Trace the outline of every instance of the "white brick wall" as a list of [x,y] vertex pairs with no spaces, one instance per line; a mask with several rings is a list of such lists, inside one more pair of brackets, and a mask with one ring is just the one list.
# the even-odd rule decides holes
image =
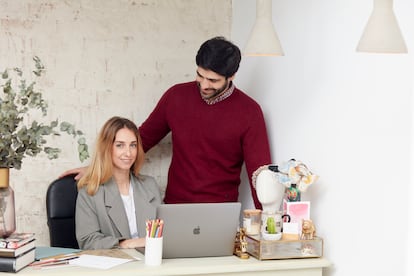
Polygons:
[[[218,35],[229,37],[231,26],[231,0],[70,0],[0,0],[0,72],[7,67],[22,67],[26,73],[31,70],[33,56],[38,55],[46,67],[47,72],[38,84],[49,104],[49,120],[58,119],[72,122],[86,133],[91,150],[98,130],[107,119],[114,115],[126,116],[139,124],[148,116],[165,89],[178,82],[193,80],[195,75],[195,55],[201,43],[211,37]],[[60,159],[50,161],[43,156],[24,160],[22,171],[11,170],[11,183],[15,190],[17,222],[17,231],[32,231],[36,233],[39,245],[49,245],[45,211],[45,196],[47,187],[59,174],[68,169],[83,165],[78,161],[75,142],[67,136],[62,136],[51,141],[63,149]],[[149,152],[143,172],[155,176],[161,187],[165,187],[170,155],[170,145],[168,137],[161,145]]]

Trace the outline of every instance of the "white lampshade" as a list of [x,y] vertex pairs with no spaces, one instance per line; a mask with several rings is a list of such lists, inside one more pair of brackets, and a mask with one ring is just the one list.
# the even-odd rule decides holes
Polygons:
[[407,53],[407,48],[396,18],[393,9],[393,0],[374,0],[373,11],[369,19],[362,36],[357,47],[357,52],[386,53]]
[[256,0],[256,20],[243,54],[246,56],[284,56],[283,50],[280,44],[279,39],[272,23],[272,4],[271,0]]

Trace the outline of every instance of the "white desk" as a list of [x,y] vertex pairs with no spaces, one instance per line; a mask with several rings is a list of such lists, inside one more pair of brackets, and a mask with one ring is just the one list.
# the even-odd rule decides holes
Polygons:
[[[28,267],[18,272],[17,276],[32,275],[92,275],[114,275],[118,276],[125,275],[205,275],[269,275],[278,276],[323,276],[323,268],[330,267],[330,262],[323,258],[294,259],[288,260],[268,260],[260,261],[252,257],[246,260],[241,259],[235,256],[221,257],[199,258],[167,259],[163,259],[161,266],[153,267],[149,267],[144,264],[143,255],[135,250],[125,250],[128,254],[142,258],[142,261],[134,261],[120,265],[108,270],[102,270],[89,268],[75,267],[76,266],[39,270]],[[0,273],[6,275],[10,275],[10,273]]]

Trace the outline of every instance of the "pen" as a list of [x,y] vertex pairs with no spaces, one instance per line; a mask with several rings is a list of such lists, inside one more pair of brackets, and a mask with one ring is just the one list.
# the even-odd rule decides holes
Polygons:
[[164,224],[164,221],[162,220],[161,219],[159,227],[159,231],[156,232],[158,233],[157,237],[162,237],[162,232]]
[[158,226],[158,220],[155,220],[152,224],[152,228],[151,230],[150,237],[155,237],[156,230]]
[[50,265],[55,264],[59,264],[60,262],[67,261],[74,259],[79,258],[79,257],[80,256],[71,254],[71,255],[66,256],[68,257],[54,258],[42,259],[36,262],[34,262],[29,266],[34,266],[34,267],[38,266],[42,266],[50,264]]

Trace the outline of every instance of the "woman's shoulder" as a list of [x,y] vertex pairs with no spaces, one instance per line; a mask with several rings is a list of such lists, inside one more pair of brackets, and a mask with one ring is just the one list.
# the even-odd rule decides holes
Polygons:
[[105,189],[111,191],[113,191],[113,189],[117,189],[116,183],[111,179],[109,179],[109,180],[102,184],[98,186],[96,190],[93,194],[89,194],[89,189],[88,185],[83,186],[78,189],[78,194],[82,194],[82,195],[95,198],[104,196],[103,195]]

